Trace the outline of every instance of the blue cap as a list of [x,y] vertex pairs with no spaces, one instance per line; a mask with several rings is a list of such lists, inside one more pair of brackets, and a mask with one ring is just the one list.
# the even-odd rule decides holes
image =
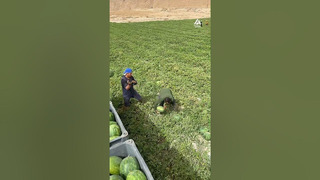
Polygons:
[[128,68],[124,71],[124,74],[131,73],[132,71],[132,69]]

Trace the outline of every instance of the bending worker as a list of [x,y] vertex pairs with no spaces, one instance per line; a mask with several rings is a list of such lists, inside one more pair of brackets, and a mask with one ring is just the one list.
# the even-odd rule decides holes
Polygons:
[[142,102],[142,99],[138,92],[135,90],[134,90],[133,86],[137,84],[137,82],[132,75],[132,70],[129,68],[128,68],[124,71],[124,75],[121,78],[121,82],[123,94],[124,101],[125,107],[129,107],[130,105],[130,99],[133,98],[137,99],[138,101]]
[[166,88],[160,90],[158,98],[154,106],[154,107],[156,110],[158,106],[163,106],[165,110],[168,104],[176,105],[175,104],[175,100],[170,89]]

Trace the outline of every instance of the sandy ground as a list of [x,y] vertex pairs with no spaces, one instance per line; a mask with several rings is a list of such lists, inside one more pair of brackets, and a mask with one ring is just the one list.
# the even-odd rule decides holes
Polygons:
[[139,9],[129,10],[111,11],[110,14],[110,22],[123,23],[134,22],[155,21],[176,20],[189,19],[193,19],[210,18],[210,8],[157,8],[153,9]]
[[190,19],[194,19],[209,18],[211,13],[210,9],[211,5],[211,0],[110,0],[110,22],[122,23],[133,22],[154,21],[175,20]]

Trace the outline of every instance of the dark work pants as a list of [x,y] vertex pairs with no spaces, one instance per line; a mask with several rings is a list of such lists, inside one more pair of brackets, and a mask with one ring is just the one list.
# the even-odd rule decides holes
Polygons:
[[133,96],[129,97],[131,96],[124,96],[124,102],[126,107],[130,106],[131,102],[130,104],[130,99],[133,98],[137,99],[139,101],[143,100],[142,99],[138,92],[136,91],[134,91]]

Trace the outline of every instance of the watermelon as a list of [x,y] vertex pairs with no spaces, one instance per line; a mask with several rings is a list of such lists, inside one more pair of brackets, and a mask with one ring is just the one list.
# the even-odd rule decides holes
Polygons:
[[164,112],[164,107],[160,106],[158,106],[157,109],[157,111],[162,112]]
[[109,156],[110,166],[110,174],[117,175],[121,174],[120,173],[120,165],[122,161],[122,158],[121,158],[117,156],[111,156],[110,158]]
[[135,171],[131,171],[127,176],[126,180],[147,180],[147,179],[145,175],[142,171],[138,170],[133,170]]
[[120,136],[121,135],[121,131],[119,126],[117,124],[113,124],[109,126],[109,130],[110,134],[109,135],[110,137],[115,136]]
[[109,180],[124,180],[121,176],[117,175],[111,175],[109,178]]
[[176,120],[180,120],[182,118],[178,115],[174,115],[173,118]]
[[114,121],[110,121],[109,124],[109,125],[116,124],[118,124]]
[[209,141],[211,138],[211,133],[209,132],[205,132],[203,135],[205,139]]
[[109,112],[109,119],[110,121],[114,121],[115,119],[114,114],[111,112]]
[[111,138],[110,136],[110,141],[112,141],[114,139],[118,138],[120,136],[112,136]]
[[131,156],[129,156],[125,158],[121,161],[120,168],[120,175],[124,177],[128,177],[127,176],[130,172],[135,170],[139,170],[140,168],[139,164],[136,158]]

